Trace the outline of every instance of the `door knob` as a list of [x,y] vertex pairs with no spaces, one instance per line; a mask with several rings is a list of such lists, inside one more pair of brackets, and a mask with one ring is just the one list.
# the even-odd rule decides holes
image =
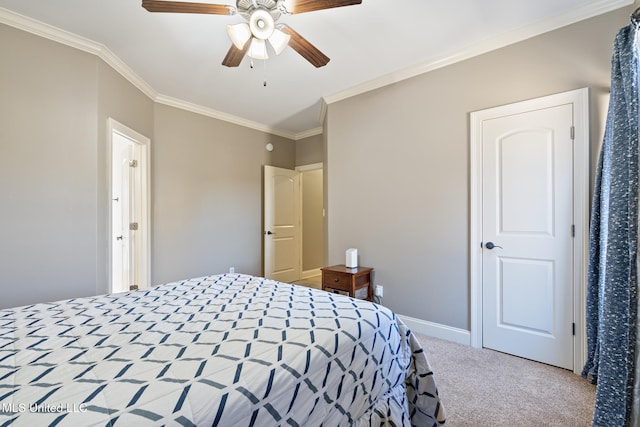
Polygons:
[[268,235],[274,235],[276,234],[270,231],[266,231],[265,234]]
[[504,249],[500,246],[496,245],[492,242],[487,242],[485,245],[486,248],[490,250],[495,249],[493,248],[497,248]]

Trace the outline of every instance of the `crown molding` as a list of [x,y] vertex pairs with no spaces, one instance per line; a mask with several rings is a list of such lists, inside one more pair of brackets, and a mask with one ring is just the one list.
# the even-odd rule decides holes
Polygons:
[[298,133],[293,133],[269,126],[237,116],[226,113],[197,104],[160,94],[158,94],[152,99],[157,103],[191,112],[197,114],[227,122],[259,131],[293,140],[295,141],[322,133],[322,127],[315,128],[310,130]]
[[42,22],[16,13],[7,9],[0,7],[0,23],[19,29],[62,44],[87,52],[98,56],[104,46],[91,40],[66,31]]
[[141,78],[130,68],[104,45],[83,37],[66,31],[34,19],[24,16],[0,7],[0,23],[19,29],[50,40],[91,54],[99,57],[136,87],[153,100],[157,95],[157,92]]
[[[324,103],[328,105],[343,100],[411,78],[504,47],[589,18],[596,16],[633,4],[635,0],[600,0],[599,2],[593,3],[527,26],[515,30],[509,31],[470,46],[453,54],[440,57],[430,61],[379,77],[336,93],[323,97]],[[319,119],[323,120],[326,113],[324,106]]]
[[[323,128],[319,127],[298,133],[293,133],[195,104],[173,98],[160,94],[104,45],[94,41],[0,7],[0,23],[28,32],[97,56],[155,102],[178,108],[293,140],[298,140],[323,133]],[[527,39],[564,26],[632,4],[635,0],[602,0],[538,23],[505,33],[469,47],[448,56],[444,56],[425,63],[388,74],[340,92],[322,97],[321,110],[319,119],[322,124],[325,119],[328,105],[354,96],[411,78]]]
[[98,56],[106,63],[151,99],[154,100],[160,95],[150,85],[139,76],[125,63],[121,60],[110,50],[104,45]]
[[212,109],[170,97],[160,94],[137,74],[124,62],[109,49],[105,45],[39,21],[0,7],[0,23],[7,25],[97,56],[141,91],[153,101],[159,103],[214,118],[256,130],[294,140],[313,135],[317,132],[317,128],[299,134],[289,132]]
[[328,108],[328,105],[325,97],[324,96],[321,100],[321,108],[319,120],[319,121],[323,127],[324,126],[327,112]]
[[322,134],[323,132],[323,128],[321,127],[317,127],[304,132],[296,133],[293,139],[298,140]]
[[296,134],[291,133],[256,122],[252,121],[236,116],[196,104],[163,95],[158,95],[154,100],[155,102],[184,110],[205,116],[217,119],[267,133],[290,139],[295,140]]

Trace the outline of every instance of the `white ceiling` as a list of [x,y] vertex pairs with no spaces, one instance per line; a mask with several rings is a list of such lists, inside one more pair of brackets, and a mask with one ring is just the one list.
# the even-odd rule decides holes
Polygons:
[[[332,59],[326,67],[316,69],[290,48],[266,61],[255,61],[252,70],[246,57],[237,69],[225,67],[221,63],[230,45],[226,32],[226,25],[243,21],[239,16],[150,13],[142,8],[140,0],[0,0],[0,22],[39,33],[57,34],[59,29],[64,30],[62,39],[66,40],[81,36],[77,44],[101,47],[100,55],[105,57],[131,80],[160,102],[178,106],[296,139],[316,133],[321,125],[323,99],[329,103],[363,91],[390,83],[593,16],[631,4],[633,0],[383,0],[363,0],[362,4],[295,15],[283,15],[278,22],[285,22]],[[210,3],[233,4],[233,0],[205,1]]]

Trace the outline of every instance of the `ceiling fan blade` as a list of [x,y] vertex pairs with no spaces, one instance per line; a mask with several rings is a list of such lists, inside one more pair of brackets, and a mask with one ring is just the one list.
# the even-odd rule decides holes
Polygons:
[[251,43],[247,41],[244,45],[243,49],[239,49],[232,43],[230,48],[225,57],[222,63],[222,65],[229,67],[238,67],[244,57]]
[[361,4],[363,0],[292,0],[287,7],[288,14],[296,14],[319,10]]
[[151,12],[185,13],[213,14],[224,15],[232,15],[236,13],[235,7],[226,5],[201,3],[172,1],[150,0],[142,0],[142,7]]
[[324,66],[331,60],[329,58],[293,29],[285,25],[284,25],[279,29],[291,37],[288,44],[292,48],[317,68]]

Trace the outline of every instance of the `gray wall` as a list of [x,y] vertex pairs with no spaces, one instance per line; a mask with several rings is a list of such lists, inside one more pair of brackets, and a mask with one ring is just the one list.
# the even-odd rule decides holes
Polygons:
[[[155,109],[155,139],[152,143],[152,209],[153,213],[152,272],[153,282],[157,284],[192,277],[228,271],[229,267],[235,267],[235,271],[256,275],[262,275],[261,255],[262,238],[262,165],[266,164],[291,169],[295,167],[295,154],[294,141],[158,104]],[[269,153],[264,147],[270,141],[275,149]]]
[[[358,247],[361,264],[376,267],[376,282],[385,285],[385,303],[402,314],[466,329],[469,323],[468,244],[469,237],[468,114],[475,110],[587,86],[592,88],[592,154],[597,152],[609,81],[611,46],[616,30],[628,23],[629,7],[329,106],[323,134],[295,142],[154,103],[96,57],[0,24],[0,192],[1,198],[0,221],[0,279],[1,307],[107,292],[106,119],[110,116],[152,139],[152,283],[226,270],[230,266],[250,274],[261,274],[261,164],[289,167],[325,161],[327,263],[343,263],[345,248]],[[277,147],[271,155],[263,149],[268,141]]]
[[320,134],[298,140],[295,146],[295,165],[300,166],[314,164],[323,162],[323,142],[324,144],[323,136]]
[[582,22],[392,85],[329,105],[326,121],[326,182],[328,217],[328,260],[330,264],[343,262],[345,248],[354,247],[359,249],[360,265],[375,267],[375,283],[385,285],[384,303],[400,314],[469,330],[469,112],[583,87],[591,87],[592,153],[594,162],[602,133],[605,99],[608,93],[613,38],[619,28],[629,23],[630,7]]
[[33,302],[96,294],[97,202],[96,186],[97,138],[97,94],[96,78],[97,64],[94,57],[0,24],[0,52],[2,59],[0,74],[0,286],[2,293],[0,306],[5,307]]
[[[295,167],[295,142],[195,114],[155,104],[98,57],[4,25],[0,26],[0,206],[0,308],[98,294],[107,292],[108,200],[106,119],[111,117],[151,139],[152,207],[152,284],[223,271],[233,265],[239,271],[261,275],[261,210],[262,164],[291,168]],[[274,153],[268,153],[264,147],[268,141],[275,145]]]

